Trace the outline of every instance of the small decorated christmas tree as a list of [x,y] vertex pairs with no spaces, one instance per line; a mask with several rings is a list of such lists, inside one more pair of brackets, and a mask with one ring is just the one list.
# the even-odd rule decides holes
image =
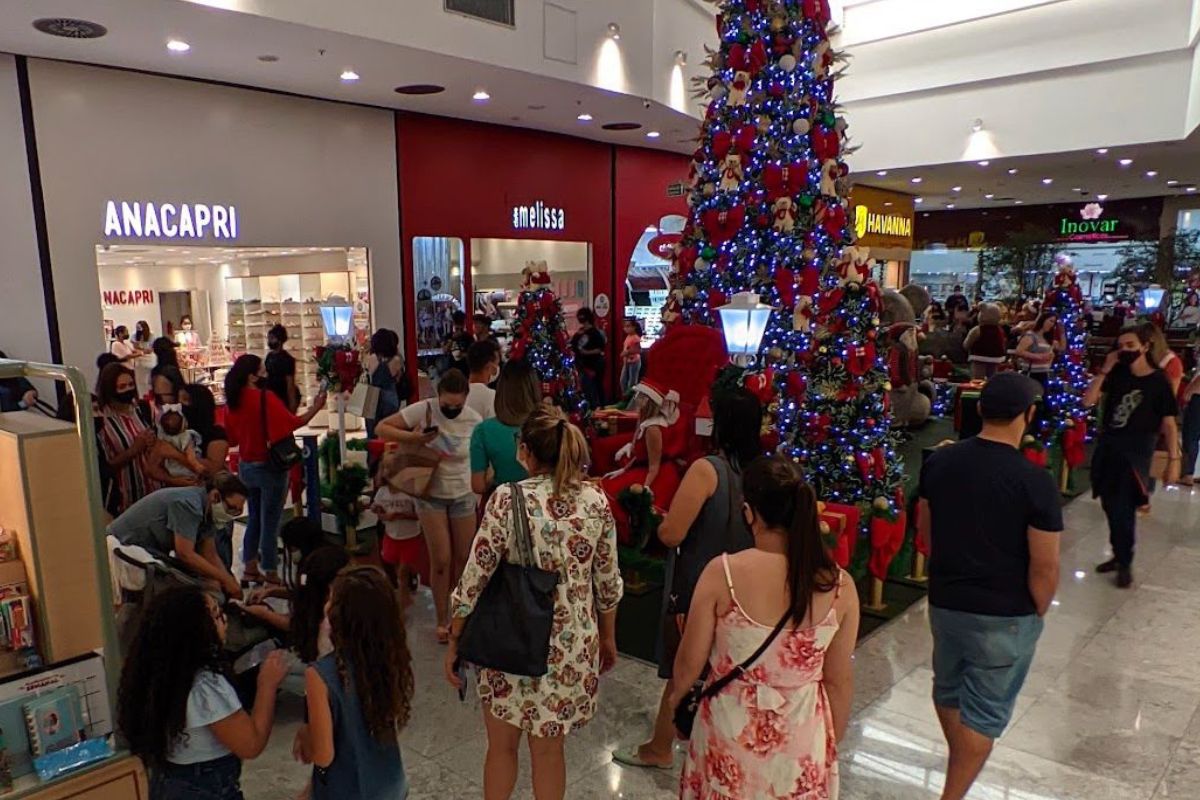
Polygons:
[[1086,365],[1087,324],[1084,315],[1083,298],[1070,257],[1061,253],[1056,259],[1058,271],[1044,299],[1043,312],[1057,315],[1065,340],[1063,353],[1056,358],[1045,385],[1043,409],[1037,434],[1042,443],[1048,446],[1060,444],[1066,465],[1073,469],[1081,465],[1086,458],[1085,443],[1089,428],[1090,413],[1083,405],[1083,396],[1089,381]]
[[577,425],[586,418],[589,410],[581,386],[567,334],[561,302],[550,286],[550,278],[545,262],[528,264],[523,272],[524,282],[516,310],[514,339],[510,352],[510,358],[527,360],[542,382],[543,395],[554,399],[555,403],[566,411]]

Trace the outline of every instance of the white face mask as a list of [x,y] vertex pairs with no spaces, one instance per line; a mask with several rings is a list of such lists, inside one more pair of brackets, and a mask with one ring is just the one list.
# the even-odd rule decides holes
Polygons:
[[239,515],[232,513],[227,507],[223,501],[218,501],[212,504],[211,510],[212,518],[215,525],[223,528],[229,526]]

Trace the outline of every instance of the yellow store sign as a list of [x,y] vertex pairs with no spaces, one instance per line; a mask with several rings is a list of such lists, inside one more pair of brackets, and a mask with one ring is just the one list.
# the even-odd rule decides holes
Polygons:
[[873,213],[866,205],[861,205],[855,208],[855,218],[856,236],[860,239],[870,234],[898,237],[912,237],[912,218],[893,214]]
[[912,196],[856,184],[851,195],[855,233],[859,243],[875,249],[912,249],[915,208]]

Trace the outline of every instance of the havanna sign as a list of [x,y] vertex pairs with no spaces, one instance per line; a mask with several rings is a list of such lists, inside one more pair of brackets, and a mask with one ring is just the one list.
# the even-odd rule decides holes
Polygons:
[[913,220],[909,217],[894,214],[874,213],[866,205],[860,205],[855,210],[855,222],[856,234],[858,238],[873,234],[884,236],[889,236],[906,238],[912,236],[912,228]]
[[877,250],[887,250],[896,251],[911,250],[915,226],[915,208],[913,196],[861,184],[855,184],[850,197],[854,233],[859,244]]

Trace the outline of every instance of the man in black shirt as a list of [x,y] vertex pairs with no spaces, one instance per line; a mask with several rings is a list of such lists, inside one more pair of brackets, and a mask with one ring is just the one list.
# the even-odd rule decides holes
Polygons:
[[1023,434],[1033,420],[1040,386],[1028,377],[1012,372],[996,375],[984,386],[979,403],[984,428],[978,436],[941,448],[927,458],[920,479],[919,533],[930,549],[930,619],[934,642],[934,702],[950,751],[943,800],[960,800],[965,796],[1011,718],[1015,702],[1029,670],[1046,613],[1057,588],[1059,569],[1059,535],[1063,527],[1059,494],[1050,473],[1026,460],[1018,450]]
[[1168,445],[1167,483],[1177,482],[1179,477],[1180,449],[1176,418],[1178,405],[1168,379],[1148,359],[1150,343],[1141,328],[1129,327],[1120,333],[1116,350],[1109,354],[1102,370],[1092,381],[1085,392],[1084,405],[1094,407],[1104,395],[1105,400],[1100,435],[1093,455],[1091,477],[1094,496],[1099,497],[1108,521],[1113,558],[1099,565],[1096,570],[1102,573],[1117,572],[1117,586],[1125,589],[1132,584],[1131,566],[1134,555],[1137,509],[1149,503],[1148,485],[1155,448],[1160,432]]
[[596,327],[594,314],[590,308],[584,307],[577,312],[578,331],[573,336],[570,343],[574,353],[576,366],[580,375],[586,399],[591,407],[598,408],[604,404],[605,349],[607,344],[605,334]]

